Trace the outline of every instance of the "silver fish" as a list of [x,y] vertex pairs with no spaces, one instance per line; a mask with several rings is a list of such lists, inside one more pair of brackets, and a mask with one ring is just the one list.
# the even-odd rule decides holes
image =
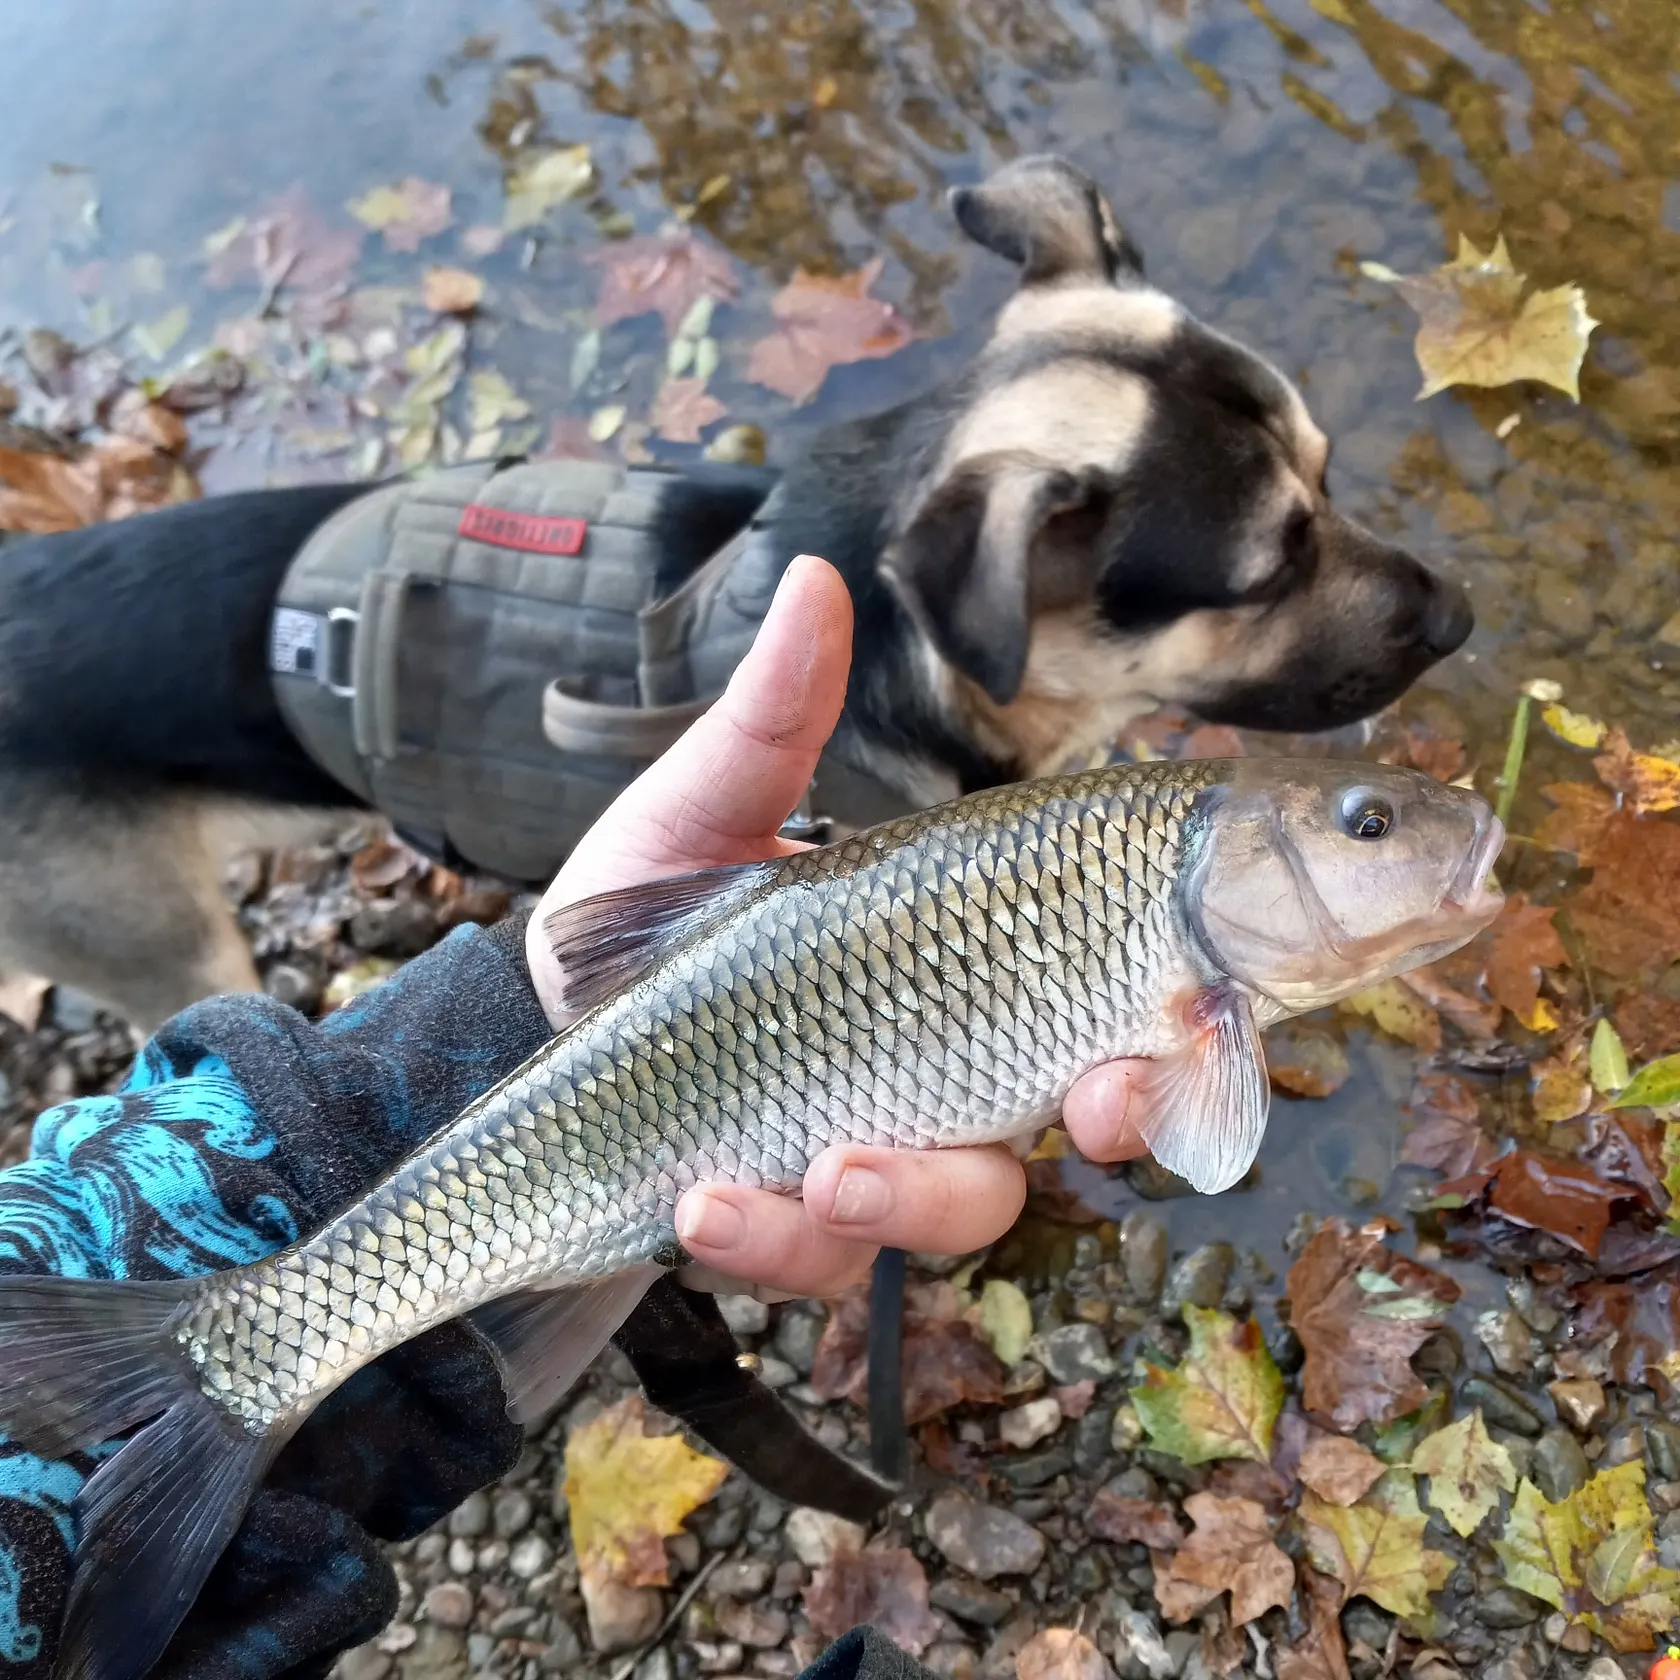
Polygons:
[[430,1327],[469,1312],[497,1349],[518,1416],[549,1407],[588,1365],[660,1271],[678,1262],[673,1207],[686,1187],[718,1179],[794,1191],[813,1156],[837,1140],[922,1149],[1008,1140],[1050,1122],[1079,1074],[1114,1056],[1153,1057],[1146,1138],[1159,1161],[1208,1193],[1236,1184],[1258,1152],[1269,1105],[1260,1029],[1458,948],[1499,910],[1489,875],[1504,836],[1478,796],[1390,767],[1314,762],[1234,761],[1116,767],[989,792],[784,860],[717,870],[598,898],[559,914],[550,927],[580,1020],[320,1231],[258,1264],[197,1279],[159,1283],[0,1279],[0,1427],[50,1457],[141,1427],[89,1480],[78,1507],[83,1541],[62,1643],[60,1675],[125,1680],[146,1673],[196,1594],[279,1447],[349,1374]]

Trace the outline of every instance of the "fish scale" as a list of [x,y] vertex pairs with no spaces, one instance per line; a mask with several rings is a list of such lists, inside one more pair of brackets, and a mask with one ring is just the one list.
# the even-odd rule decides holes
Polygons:
[[1168,991],[1189,980],[1172,937],[1173,889],[1185,818],[1206,776],[1180,765],[1151,765],[1069,779],[1048,803],[1012,788],[785,860],[746,905],[672,954],[465,1111],[445,1134],[322,1232],[265,1263],[210,1280],[176,1330],[207,1391],[255,1434],[281,1427],[354,1369],[432,1325],[535,1282],[550,1287],[596,1278],[670,1253],[676,1199],[700,1180],[794,1187],[819,1151],[836,1141],[921,1147],[1004,1138],[1053,1113],[1076,1072],[1111,1045],[1146,1054]]

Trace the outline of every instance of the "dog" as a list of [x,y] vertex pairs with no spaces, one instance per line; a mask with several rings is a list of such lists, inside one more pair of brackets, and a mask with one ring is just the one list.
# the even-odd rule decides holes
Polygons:
[[[1145,280],[1139,255],[1093,181],[1064,159],[1033,156],[949,197],[967,238],[1019,268],[1019,283],[971,363],[950,380],[892,409],[821,431],[783,470],[773,537],[782,564],[801,551],[826,556],[847,580],[857,614],[853,664],[835,751],[910,809],[1054,769],[1106,746],[1133,717],[1162,703],[1212,722],[1282,731],[1329,730],[1377,712],[1468,636],[1473,616],[1463,588],[1333,510],[1324,484],[1330,445],[1291,382],[1264,358],[1207,326]],[[216,498],[85,531],[27,539],[0,550],[0,967],[72,984],[145,1030],[203,995],[261,986],[221,887],[224,862],[237,849],[297,843],[357,801],[301,748],[277,707],[265,652],[281,578],[309,535],[366,487],[318,486]],[[670,473],[657,510],[660,589],[677,590],[763,503],[778,475],[700,465]]]

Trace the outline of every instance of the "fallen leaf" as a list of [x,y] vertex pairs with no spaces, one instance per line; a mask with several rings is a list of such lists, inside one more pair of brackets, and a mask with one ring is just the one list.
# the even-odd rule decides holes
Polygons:
[[701,429],[721,418],[726,412],[723,405],[705,389],[704,382],[697,378],[667,378],[656,395],[651,416],[656,432],[669,441],[696,444],[700,442]]
[[1543,818],[1535,834],[1536,842],[1547,849],[1575,854],[1584,866],[1590,866],[1593,852],[1616,811],[1616,800],[1608,790],[1598,785],[1574,782],[1549,784],[1540,790],[1555,808]]
[[1074,1629],[1049,1627],[1031,1638],[1016,1656],[1016,1680],[1113,1680],[1113,1670],[1092,1641]]
[[1312,1566],[1341,1582],[1345,1597],[1365,1596],[1395,1615],[1426,1621],[1432,1612],[1428,1594],[1441,1588],[1455,1569],[1452,1559],[1423,1545],[1428,1519],[1418,1506],[1411,1476],[1403,1471],[1389,1471],[1365,1499],[1350,1507],[1332,1505],[1309,1491],[1303,1496],[1300,1513]]
[[1276,1663],[1276,1680],[1351,1680],[1339,1614],[1343,1595],[1338,1581],[1303,1565],[1300,1570],[1299,1595],[1306,1612],[1308,1625],[1305,1637],[1278,1646]]
[[1641,1060],[1658,1059],[1670,1053],[1680,1052],[1680,999],[1637,990],[1622,997],[1613,1007],[1613,1020],[1631,1058]]
[[1452,1022],[1469,1038],[1482,1040],[1491,1039],[1496,1033],[1503,1014],[1500,1004],[1472,996],[1454,987],[1445,977],[1449,969],[1457,969],[1469,954],[1468,949],[1453,957],[1409,971],[1399,981],[1405,988],[1414,993],[1440,1016]]
[[690,229],[676,235],[623,240],[584,258],[604,269],[596,307],[596,321],[601,328],[654,310],[660,314],[668,333],[675,334],[697,299],[706,295],[718,302],[732,301],[738,290],[734,263],[727,255],[702,241]]
[[1655,975],[1680,958],[1680,823],[1639,818],[1624,809],[1611,816],[1591,853],[1592,880],[1568,902],[1569,917],[1593,965],[1617,980],[1641,980]]
[[1572,283],[1527,294],[1527,278],[1514,270],[1502,235],[1485,255],[1461,234],[1456,259],[1423,276],[1403,277],[1377,264],[1361,265],[1367,276],[1395,286],[1420,317],[1414,348],[1424,379],[1419,401],[1452,385],[1497,387],[1528,378],[1547,383],[1579,401],[1578,376],[1595,322],[1588,312],[1583,292]]
[[1403,1163],[1434,1169],[1452,1178],[1488,1166],[1497,1154],[1495,1143],[1481,1127],[1477,1102],[1473,1090],[1456,1075],[1424,1075],[1418,1082],[1414,1106],[1420,1117],[1403,1141],[1400,1158]]
[[663,1585],[668,1581],[665,1539],[682,1532],[683,1519],[713,1495],[729,1473],[727,1464],[691,1449],[679,1434],[649,1435],[644,1430],[646,1411],[642,1398],[633,1392],[567,1435],[564,1487],[572,1538],[581,1570],[629,1586]]
[[104,508],[97,473],[85,459],[70,460],[53,454],[0,447],[0,529],[39,534],[67,531],[100,520]]
[[1521,892],[1511,894],[1489,932],[1487,963],[1487,986],[1493,997],[1527,1026],[1539,997],[1540,980],[1545,970],[1566,965],[1568,957],[1553,924],[1556,908],[1530,904]]
[[1084,1525],[1089,1533],[1117,1544],[1140,1543],[1155,1551],[1172,1551],[1183,1542],[1184,1535],[1170,1507],[1153,1500],[1120,1496],[1105,1487],[1096,1494],[1087,1512]]
[[[1004,1369],[975,1327],[963,1318],[957,1293],[947,1280],[912,1281],[907,1285],[904,1310],[902,1365],[906,1422],[913,1426],[960,1403],[998,1404],[1004,1398]],[[836,1303],[817,1349],[811,1377],[812,1386],[823,1399],[848,1398],[862,1404],[867,1393],[867,1334],[869,1315],[867,1285],[850,1290]]]
[[34,1032],[39,1024],[45,999],[52,986],[50,979],[22,973],[12,972],[0,975],[0,1012],[28,1032]]
[[1172,1557],[1164,1575],[1157,1565],[1156,1594],[1172,1620],[1188,1620],[1188,1614],[1173,1615],[1162,1587],[1171,1582],[1188,1582],[1201,1588],[1231,1592],[1231,1623],[1238,1626],[1254,1620],[1268,1608],[1287,1606],[1294,1583],[1294,1566],[1273,1539],[1271,1518],[1260,1504],[1246,1499],[1224,1499],[1203,1491],[1187,1497],[1183,1506],[1197,1527]]
[[814,396],[832,366],[891,355],[913,339],[913,330],[891,304],[867,295],[882,271],[883,261],[879,257],[857,272],[836,278],[814,275],[801,268],[771,302],[778,329],[752,347],[746,377],[800,403]]
[[1345,999],[1342,1007],[1371,1018],[1379,1029],[1431,1054],[1440,1048],[1441,1032],[1438,1015],[1423,999],[1397,979],[1390,979]]
[[1429,1500],[1459,1535],[1468,1537],[1497,1504],[1499,1492],[1512,1492],[1518,1479],[1509,1452],[1488,1435],[1480,1409],[1427,1437],[1413,1451],[1410,1467],[1414,1474],[1430,1477]]
[[407,253],[417,252],[422,241],[445,231],[452,224],[450,188],[410,176],[395,185],[377,187],[346,205],[352,215],[363,225],[382,234],[388,251]]
[[370,898],[380,896],[405,879],[424,875],[430,867],[426,859],[393,837],[373,840],[353,856],[350,870],[352,887],[360,896]]
[[334,974],[323,994],[323,1007],[327,1012],[335,1009],[372,990],[394,973],[399,965],[394,959],[367,956]]
[[1016,1366],[1024,1356],[1033,1333],[1031,1305],[1017,1285],[1004,1279],[992,1278],[984,1283],[978,1305],[979,1330],[1004,1366]]
[[122,395],[112,407],[110,421],[111,429],[162,453],[179,455],[189,444],[189,433],[185,423],[176,412],[161,402],[149,401],[141,388],[131,388]]
[[1636,1460],[1599,1473],[1557,1505],[1546,1501],[1534,1484],[1523,1479],[1501,1538],[1493,1543],[1511,1585],[1554,1606],[1622,1652],[1653,1650],[1656,1634],[1680,1619],[1680,1573],[1660,1567],[1655,1554],[1652,1515],[1644,1494],[1645,1466]]
[[1291,1324],[1304,1349],[1303,1402],[1308,1411],[1330,1419],[1337,1431],[1348,1434],[1362,1422],[1386,1422],[1418,1408],[1428,1397],[1428,1390],[1410,1366],[1410,1357],[1444,1321],[1447,1308],[1459,1298],[1460,1288],[1450,1279],[1384,1247],[1385,1222],[1374,1222],[1354,1232],[1340,1220],[1325,1220],[1289,1272],[1285,1290],[1291,1305]]
[[479,370],[470,375],[468,381],[468,426],[473,433],[485,432],[504,423],[527,418],[531,412],[529,403],[520,398],[506,377],[497,370]]
[[1597,749],[1607,734],[1607,726],[1599,720],[1571,711],[1559,704],[1555,703],[1542,707],[1542,718],[1553,733],[1570,745],[1585,749]]
[[1619,1383],[1648,1384],[1653,1374],[1664,1369],[1664,1362],[1680,1345],[1680,1269],[1669,1265],[1631,1280],[1589,1279],[1573,1291],[1578,1311],[1574,1325],[1575,1337],[1585,1347],[1611,1338],[1611,1373]]
[[1344,1084],[1352,1072],[1345,1049],[1329,1032],[1321,1028],[1290,1021],[1266,1034],[1265,1059],[1272,1087],[1291,1096],[1314,1099],[1327,1097]]
[[447,267],[434,267],[427,270],[423,283],[422,296],[425,307],[439,313],[465,313],[477,308],[483,297],[484,283],[481,277],[466,270]]
[[1665,1057],[1641,1067],[1625,1085],[1609,1106],[1615,1108],[1647,1107],[1662,1108],[1680,1104],[1680,1054]]
[[156,320],[140,323],[132,329],[132,337],[143,353],[156,362],[163,362],[183,337],[190,322],[190,311],[186,305],[178,305]]
[[594,173],[590,147],[585,143],[548,150],[514,168],[507,174],[503,226],[509,232],[535,226],[554,208],[579,196],[590,188]]
[[1605,742],[1606,752],[1594,760],[1594,767],[1605,785],[1621,795],[1636,815],[1665,812],[1680,807],[1680,763],[1657,755],[1634,752],[1625,733],[1619,728],[1611,731]]
[[925,1572],[913,1553],[902,1547],[872,1545],[860,1551],[844,1545],[815,1574],[803,1592],[804,1610],[814,1632],[831,1640],[860,1625],[872,1626],[910,1655],[919,1656],[939,1635],[942,1624],[929,1608],[929,1591]]
[[494,254],[502,248],[506,237],[504,229],[497,226],[480,224],[465,228],[459,235],[460,248],[469,256],[483,258]]
[[1610,1184],[1586,1167],[1570,1160],[1521,1149],[1502,1155],[1494,1165],[1489,1205],[1511,1222],[1550,1233],[1591,1257],[1596,1255],[1616,1202],[1632,1196],[1628,1187]]
[[[1612,1097],[1629,1085],[1631,1074],[1626,1047],[1616,1028],[1608,1018],[1601,1018],[1595,1025],[1589,1052],[1589,1073],[1594,1088],[1601,1093]],[[1680,1072],[1677,1072],[1677,1088],[1680,1088]]]
[[1593,1091],[1587,1066],[1577,1044],[1565,1054],[1543,1058],[1531,1065],[1535,1119],[1548,1126],[1582,1115],[1592,1105]]
[[1274,1428],[1283,1401],[1284,1383],[1255,1322],[1239,1322],[1217,1311],[1186,1305],[1183,1316],[1190,1331],[1190,1347],[1181,1365],[1170,1370],[1148,1362],[1144,1382],[1130,1391],[1135,1408],[1155,1447],[1192,1464],[1220,1458],[1248,1458],[1264,1463],[1270,1458]]
[[1354,1504],[1385,1471],[1384,1463],[1356,1441],[1345,1436],[1321,1435],[1311,1441],[1302,1454],[1298,1470],[1299,1479],[1315,1493],[1330,1503],[1344,1506]]

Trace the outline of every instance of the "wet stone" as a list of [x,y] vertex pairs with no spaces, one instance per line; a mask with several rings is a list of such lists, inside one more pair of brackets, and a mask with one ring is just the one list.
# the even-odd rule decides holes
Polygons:
[[1057,1384],[1066,1385],[1089,1379],[1099,1381],[1113,1374],[1116,1367],[1102,1332],[1094,1325],[1079,1323],[1060,1327],[1034,1339],[1033,1352]]
[[751,1649],[772,1649],[781,1644],[789,1632],[790,1618],[786,1611],[776,1607],[725,1601],[716,1606],[717,1627],[727,1637]]
[[478,1538],[489,1532],[492,1518],[491,1502],[487,1494],[481,1491],[472,1493],[450,1514],[446,1526],[451,1537]]
[[1000,1575],[1031,1574],[1043,1560],[1047,1544],[1039,1531],[1013,1514],[957,1493],[947,1493],[935,1501],[925,1516],[928,1539],[955,1566],[985,1581]]
[[793,1310],[784,1305],[773,1341],[776,1353],[802,1377],[810,1376],[816,1351],[824,1329],[824,1320],[815,1313]]
[[1147,1612],[1132,1609],[1119,1618],[1114,1637],[1112,1653],[1119,1680],[1169,1680],[1175,1672],[1174,1662],[1154,1620]]
[[497,1638],[508,1637],[519,1633],[536,1620],[539,1613],[533,1606],[514,1605],[496,1615],[491,1621],[488,1631]]
[[549,1630],[549,1643],[537,1658],[539,1670],[544,1673],[555,1674],[570,1673],[583,1659],[582,1643],[576,1631],[566,1621],[553,1621]]
[[1567,1428],[1555,1427],[1543,1433],[1535,1448],[1530,1469],[1532,1481],[1547,1500],[1556,1503],[1575,1491],[1585,1483],[1590,1473],[1589,1463],[1580,1443]]
[[998,1417],[998,1435],[1005,1444],[1018,1450],[1026,1450],[1053,1435],[1062,1422],[1061,1404],[1053,1397],[1045,1397],[1004,1412]]
[[1121,1253],[1127,1287],[1134,1296],[1145,1303],[1158,1299],[1164,1285],[1169,1259],[1169,1246],[1166,1228],[1161,1221],[1145,1213],[1135,1212],[1127,1216],[1121,1227]]
[[395,1670],[395,1664],[392,1657],[370,1644],[345,1652],[339,1659],[334,1672],[335,1680],[388,1680]]
[[639,1663],[634,1671],[635,1680],[674,1680],[675,1666],[671,1652],[666,1646],[659,1646]]
[[530,1525],[534,1515],[534,1504],[529,1494],[520,1489],[509,1489],[498,1494],[492,1503],[491,1528],[497,1538],[511,1541],[523,1533]]
[[1645,1442],[1643,1426],[1637,1422],[1619,1424],[1607,1437],[1602,1454],[1597,1461],[1597,1468],[1601,1470],[1632,1462],[1644,1456]]
[[762,1355],[758,1379],[769,1389],[778,1390],[789,1387],[798,1381],[799,1374],[793,1365],[773,1355]]
[[1115,1414],[1112,1407],[1097,1407],[1086,1414],[1075,1426],[1073,1451],[1076,1468],[1087,1473],[1100,1468],[1111,1457],[1113,1427]]
[[1183,1676],[1193,1654],[1200,1649],[1200,1634],[1181,1628],[1170,1631],[1165,1635],[1164,1644],[1173,1665],[1173,1673]]
[[1474,1603],[1474,1613],[1484,1626],[1498,1630],[1509,1630],[1528,1626],[1539,1620],[1547,1608],[1542,1602],[1509,1586],[1501,1585],[1479,1595]]
[[706,1595],[714,1600],[753,1599],[766,1592],[771,1583],[772,1567],[768,1561],[756,1559],[743,1560],[727,1560],[714,1569],[707,1582]]
[[711,1551],[725,1551],[737,1544],[745,1531],[747,1512],[744,1504],[725,1507],[703,1507],[693,1520],[695,1530],[704,1545]]
[[1556,1329],[1561,1321],[1561,1314],[1542,1294],[1531,1278],[1525,1276],[1512,1279],[1507,1283],[1507,1296],[1513,1308],[1531,1329],[1542,1335],[1549,1334]]
[[867,1534],[862,1526],[839,1517],[813,1508],[798,1507],[789,1514],[783,1530],[787,1543],[801,1564],[815,1570],[831,1561],[838,1550],[860,1550]]
[[1506,1376],[1523,1377],[1531,1371],[1535,1355],[1535,1345],[1533,1335],[1526,1323],[1513,1310],[1485,1312],[1476,1321],[1476,1335],[1487,1350],[1497,1370]]
[[472,1633],[467,1636],[466,1651],[469,1672],[475,1675],[479,1673],[488,1662],[495,1645],[494,1639],[487,1633]]
[[608,1579],[602,1580],[586,1574],[581,1581],[591,1643],[597,1652],[608,1655],[631,1650],[652,1638],[662,1619],[662,1599],[658,1589],[622,1586]]
[[1074,1467],[1074,1458],[1070,1446],[1057,1445],[1035,1453],[1027,1454],[1012,1460],[996,1459],[992,1466],[999,1477],[1018,1489],[1039,1487],[1058,1476],[1071,1472]]
[[1393,1619],[1365,1600],[1353,1599],[1344,1610],[1341,1619],[1344,1633],[1349,1641],[1361,1641],[1378,1651],[1385,1650],[1393,1625]]
[[965,1622],[984,1627],[1000,1626],[1016,1608],[1014,1600],[1004,1593],[975,1580],[953,1574],[934,1582],[929,1595],[932,1607]]
[[1465,1407],[1480,1406],[1488,1423],[1529,1437],[1540,1436],[1545,1426],[1544,1418],[1527,1399],[1508,1385],[1495,1379],[1473,1376],[1465,1381],[1460,1391]]
[[1565,1379],[1549,1384],[1547,1390],[1562,1420],[1579,1434],[1589,1434],[1605,1416],[1607,1405],[1605,1392],[1601,1384],[1591,1379]]
[[426,1594],[423,1607],[426,1621],[434,1625],[447,1628],[463,1628],[471,1622],[474,1611],[474,1598],[471,1590],[464,1582],[448,1580],[431,1587]]
[[1229,1283],[1235,1260],[1235,1251],[1230,1244],[1221,1242],[1200,1246],[1172,1269],[1162,1297],[1161,1308],[1164,1317],[1179,1316],[1186,1304],[1208,1309],[1218,1307]]
[[403,1680],[464,1680],[468,1672],[465,1638],[458,1629],[430,1626],[423,1630],[416,1644],[401,1656],[400,1669]]
[[1662,1482],[1680,1481],[1680,1426],[1666,1418],[1648,1420],[1644,1427],[1646,1447],[1655,1477]]
[[553,1558],[553,1551],[549,1542],[540,1535],[525,1535],[511,1547],[507,1562],[508,1571],[517,1579],[524,1581],[533,1580],[547,1569]]
[[731,1332],[737,1336],[750,1337],[763,1334],[769,1327],[769,1306],[748,1294],[734,1294],[715,1297],[720,1313]]

